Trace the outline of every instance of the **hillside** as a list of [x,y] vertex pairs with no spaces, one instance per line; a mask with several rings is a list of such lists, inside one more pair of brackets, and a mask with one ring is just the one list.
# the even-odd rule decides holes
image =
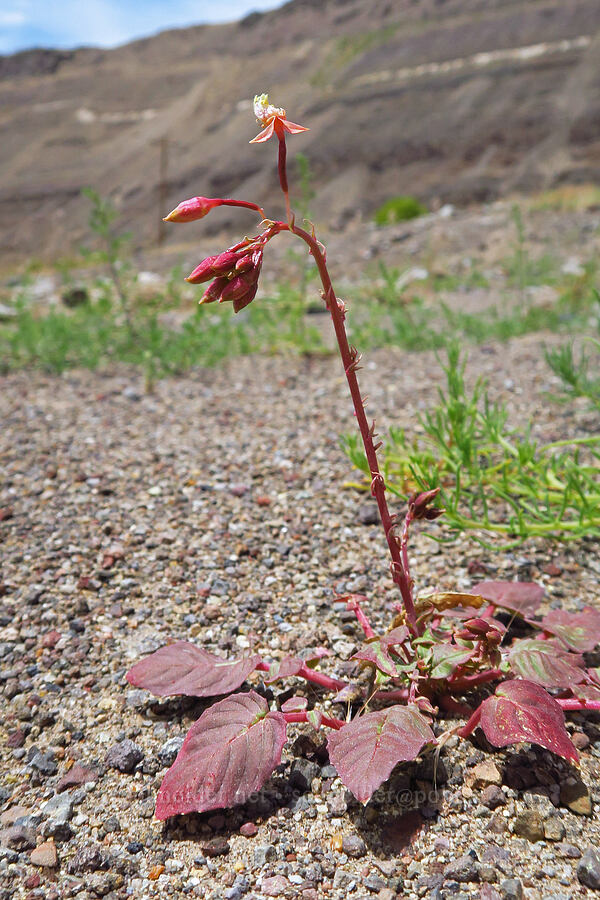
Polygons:
[[369,212],[391,194],[414,193],[430,204],[479,202],[514,191],[532,191],[559,183],[597,181],[600,175],[600,4],[595,0],[403,0],[294,0],[276,11],[251,15],[239,23],[171,31],[112,50],[29,51],[0,59],[0,242],[3,258],[63,256],[80,243],[86,232],[86,204],[80,197],[81,186],[91,185],[122,207],[126,227],[134,230],[142,246],[156,240],[159,205],[159,160],[161,140],[168,139],[167,181],[161,213],[189,194],[235,194],[267,201],[276,183],[272,151],[246,144],[256,132],[249,99],[257,92],[270,91],[273,102],[285,105],[292,119],[310,125],[310,133],[296,138],[289,152],[308,156],[317,184],[325,187],[313,208],[320,221],[338,226],[346,215]]

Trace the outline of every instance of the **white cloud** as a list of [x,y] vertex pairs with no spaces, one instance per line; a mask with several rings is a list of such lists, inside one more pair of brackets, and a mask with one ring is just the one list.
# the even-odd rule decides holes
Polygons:
[[26,15],[20,10],[12,10],[0,11],[0,27],[16,27],[24,25],[26,23],[27,19]]

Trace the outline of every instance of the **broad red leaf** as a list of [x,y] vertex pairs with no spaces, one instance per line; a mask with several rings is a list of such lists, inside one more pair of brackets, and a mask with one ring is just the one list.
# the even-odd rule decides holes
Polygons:
[[544,589],[536,583],[530,582],[495,582],[490,581],[480,583],[473,588],[473,592],[483,597],[496,606],[515,612],[522,616],[531,615],[536,611],[544,595]]
[[284,716],[279,712],[271,712],[265,699],[253,691],[246,694],[235,694],[217,703],[204,712],[191,728],[175,761],[165,776],[157,797],[156,816],[162,820],[174,815],[229,807],[242,803],[253,793],[259,790],[279,763],[286,738],[286,724]]
[[585,677],[585,671],[582,667],[582,660],[580,656],[570,653],[551,641],[526,639],[517,641],[511,648],[508,655],[508,662],[513,673],[524,679],[538,684],[548,688],[568,688],[583,681]]
[[397,763],[415,759],[424,745],[428,743],[435,743],[435,737],[426,719],[416,708],[395,705],[385,710],[370,712],[353,720],[338,731],[331,733],[328,739],[329,757],[346,787],[363,803],[367,802],[374,792],[387,778]]
[[236,660],[227,660],[212,654],[205,650],[185,641],[179,641],[161,648],[134,665],[127,674],[127,680],[134,686],[144,688],[159,696],[184,695],[202,697],[216,696],[229,693],[237,689],[256,668],[261,658],[255,655]]
[[539,685],[523,679],[505,682],[497,687],[495,695],[487,698],[480,706],[481,713],[480,724],[488,740],[498,748],[523,741],[537,744],[572,762],[578,763],[578,754],[567,733],[564,722],[564,714],[559,704]]
[[267,677],[264,678],[265,684],[270,684],[279,679],[296,675],[301,671],[305,663],[300,657],[286,656],[277,664],[272,665]]
[[541,623],[534,624],[555,635],[567,647],[578,652],[590,652],[600,643],[600,610],[587,606],[579,613],[572,613],[562,610],[553,610],[545,616]]

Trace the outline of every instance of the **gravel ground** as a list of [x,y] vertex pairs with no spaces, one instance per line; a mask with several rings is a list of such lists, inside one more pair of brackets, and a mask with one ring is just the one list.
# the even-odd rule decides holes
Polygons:
[[[126,371],[110,375],[71,372],[59,379],[25,372],[2,379],[0,444],[2,568],[0,574],[1,748],[0,898],[202,896],[207,898],[318,897],[551,898],[582,897],[600,889],[600,827],[594,815],[600,801],[600,716],[571,716],[568,725],[581,752],[580,773],[538,748],[520,747],[493,752],[476,741],[448,741],[434,782],[432,757],[400,767],[388,787],[364,808],[347,794],[323,753],[322,739],[297,726],[280,768],[256,800],[232,811],[185,816],[165,824],[153,820],[155,793],[188,728],[205,706],[192,700],[158,700],[128,686],[123,674],[134,661],[173,638],[189,638],[217,653],[239,655],[251,647],[273,660],[299,648],[330,644],[341,659],[327,670],[346,673],[359,636],[354,622],[332,602],[331,588],[360,590],[373,598],[373,620],[382,624],[391,592],[383,543],[366,497],[339,488],[350,472],[337,437],[354,426],[338,359],[245,359],[157,385],[155,395],[144,395],[136,376]],[[482,577],[534,579],[546,586],[549,605],[572,609],[599,602],[597,546],[530,543],[513,553],[491,552],[467,539],[441,546],[418,533],[411,547],[417,585],[465,589]],[[535,434],[563,436],[594,425],[584,407],[553,407],[546,398],[556,385],[542,358],[540,336],[471,350],[469,374],[491,377],[491,392],[508,397],[514,423],[533,418]],[[430,354],[407,356],[388,350],[370,354],[360,375],[379,423],[409,424],[416,411],[433,401],[440,368]]]

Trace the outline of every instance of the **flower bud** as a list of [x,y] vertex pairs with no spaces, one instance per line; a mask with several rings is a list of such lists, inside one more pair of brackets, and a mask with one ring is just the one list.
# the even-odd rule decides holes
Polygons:
[[439,487],[431,490],[419,493],[412,496],[409,500],[409,505],[414,519],[427,519],[432,520],[437,518],[442,515],[444,510],[437,508],[428,508],[430,503],[436,498],[439,492]]
[[229,280],[223,276],[215,279],[209,286],[200,300],[198,304],[205,304],[214,302],[219,299],[225,287],[229,284]]
[[239,258],[235,266],[235,271],[241,274],[246,272],[253,268],[255,264],[254,264],[253,260],[252,255],[246,255]]
[[220,302],[224,302],[236,300],[244,295],[248,291],[249,285],[247,280],[243,276],[239,275],[233,277],[222,291],[221,295]]
[[258,289],[258,282],[256,282],[248,288],[247,293],[238,298],[233,301],[233,308],[235,313],[237,313],[250,304],[255,297]]
[[209,256],[202,261],[190,274],[185,280],[192,284],[199,284],[209,280],[211,278],[216,274],[213,269],[213,263],[217,257],[213,256]]
[[164,218],[164,221],[180,223],[195,221],[204,217],[215,207],[222,205],[223,200],[219,198],[212,199],[203,197],[195,197],[182,202]]
[[223,275],[233,271],[238,260],[238,254],[230,250],[226,250],[214,258],[212,265],[212,270],[215,275]]

